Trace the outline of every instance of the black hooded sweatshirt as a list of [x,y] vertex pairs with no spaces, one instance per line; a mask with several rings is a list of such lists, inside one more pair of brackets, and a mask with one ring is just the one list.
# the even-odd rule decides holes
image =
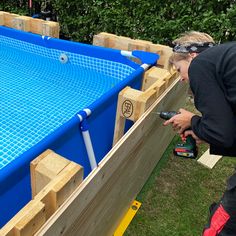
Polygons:
[[202,116],[193,115],[191,122],[191,126],[194,133],[201,139],[210,144],[210,153],[213,154],[228,156],[236,156],[236,42],[230,42],[232,43],[221,44],[208,49],[202,52],[192,60],[188,70],[190,85],[194,95],[194,100],[196,108],[201,112]]

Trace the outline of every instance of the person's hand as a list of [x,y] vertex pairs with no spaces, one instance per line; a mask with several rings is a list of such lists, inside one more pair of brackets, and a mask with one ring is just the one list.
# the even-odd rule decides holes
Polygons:
[[200,139],[201,138],[197,137],[195,133],[191,130],[187,130],[185,131],[180,135],[183,142],[184,141],[185,141],[187,136],[191,135],[195,140],[196,142],[196,144],[200,144],[205,143],[205,141]]
[[168,126],[166,125],[172,124],[173,129],[176,131],[178,131],[179,134],[182,134],[184,131],[190,127],[191,127],[191,120],[192,118],[195,114],[184,109],[180,109],[179,112],[180,113],[176,115],[171,118],[163,123],[163,125]]

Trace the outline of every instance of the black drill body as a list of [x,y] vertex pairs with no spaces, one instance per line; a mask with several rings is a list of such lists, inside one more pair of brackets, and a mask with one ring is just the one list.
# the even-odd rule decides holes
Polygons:
[[[195,139],[190,135],[186,137],[186,142],[177,144],[175,147],[173,151],[176,156],[179,156],[187,158],[196,158],[198,153]],[[159,114],[160,118],[165,119],[163,120],[168,120],[179,113],[175,111],[162,111],[156,113]]]

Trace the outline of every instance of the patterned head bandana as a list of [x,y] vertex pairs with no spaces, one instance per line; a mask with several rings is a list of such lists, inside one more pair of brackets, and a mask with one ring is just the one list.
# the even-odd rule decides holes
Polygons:
[[174,45],[173,50],[173,52],[180,53],[189,53],[194,52],[199,53],[205,50],[206,49],[213,47],[215,44],[211,42],[200,42],[198,43],[192,43],[188,45],[182,45],[178,44]]

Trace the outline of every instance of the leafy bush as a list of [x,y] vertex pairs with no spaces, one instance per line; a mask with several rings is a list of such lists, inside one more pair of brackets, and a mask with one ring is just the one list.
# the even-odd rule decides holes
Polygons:
[[[93,35],[103,31],[138,39],[144,39],[152,41],[155,43],[166,43],[171,40],[184,31],[193,30],[203,31],[209,33],[218,41],[224,42],[225,41],[234,40],[236,33],[236,5],[235,0],[175,0],[177,1],[168,0],[164,1],[160,0],[151,0],[147,1],[143,0],[75,0],[51,0],[51,3],[60,23],[62,33],[73,40],[83,42],[91,43]],[[6,0],[0,3],[0,7],[12,12],[27,10],[27,1],[21,0],[22,1]],[[33,2],[45,2],[37,0]],[[21,2],[21,7],[18,6]]]
[[14,13],[23,14],[25,15],[28,14],[28,7],[27,9],[28,0],[1,0],[0,3],[0,10],[2,10]]

